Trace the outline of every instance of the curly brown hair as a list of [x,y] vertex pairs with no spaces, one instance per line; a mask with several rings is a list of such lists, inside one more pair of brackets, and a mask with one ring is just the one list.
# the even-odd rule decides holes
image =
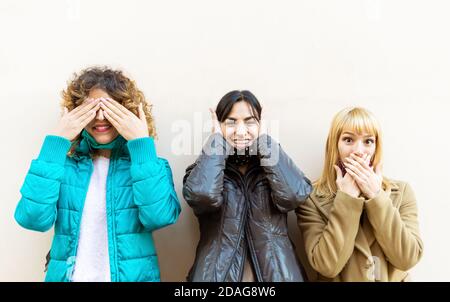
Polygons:
[[73,79],[68,84],[67,89],[62,91],[62,97],[63,99],[61,103],[62,107],[66,107],[70,111],[78,106],[88,97],[89,93],[92,89],[101,89],[108,93],[111,97],[133,113],[138,115],[138,105],[142,103],[148,126],[149,135],[156,138],[156,132],[153,117],[151,113],[152,108],[152,104],[148,103],[145,98],[143,93],[138,89],[134,81],[125,76],[121,70],[114,70],[106,66],[104,67],[90,67],[82,70],[79,74],[75,73]]

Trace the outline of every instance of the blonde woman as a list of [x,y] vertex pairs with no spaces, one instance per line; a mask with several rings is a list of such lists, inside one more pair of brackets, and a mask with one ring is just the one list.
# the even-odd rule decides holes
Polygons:
[[307,201],[296,210],[300,229],[304,243],[307,262],[305,266],[309,268],[308,277],[311,281],[408,281],[408,272],[421,258],[423,251],[423,245],[420,237],[415,196],[411,187],[406,182],[390,180],[383,175],[381,166],[383,145],[380,127],[374,116],[368,111],[362,108],[348,108],[339,112],[333,119],[326,146],[325,163],[321,177],[314,185],[314,189]]

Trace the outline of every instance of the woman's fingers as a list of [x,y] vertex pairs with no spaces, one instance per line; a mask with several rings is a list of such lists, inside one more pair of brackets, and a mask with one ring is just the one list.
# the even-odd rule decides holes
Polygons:
[[368,178],[369,174],[369,171],[368,171],[357,161],[352,158],[346,158],[344,162],[345,165],[347,165],[349,164],[354,166],[357,170],[358,171],[362,174],[367,176]]
[[[77,119],[76,122],[83,126],[83,128],[86,127],[87,124],[95,118],[96,115],[98,110],[100,109],[100,104],[97,104],[95,107],[88,111]],[[87,120],[87,123],[86,122]]]
[[94,99],[88,99],[81,105],[76,108],[72,111],[72,116],[76,119],[80,118],[94,108],[99,102],[99,100],[98,99],[92,100]]
[[97,112],[100,108],[100,103],[97,103],[94,107],[89,110],[85,111],[82,115],[76,114],[80,116],[76,117],[75,116],[76,121],[80,123],[81,123],[93,113],[95,118],[96,111]]
[[86,106],[90,104],[94,99],[90,98],[86,98],[80,105],[75,107],[74,109],[69,112],[73,115],[75,114]]
[[143,122],[147,123],[147,122],[144,110],[143,109],[143,104],[142,101],[139,105],[138,110],[139,115],[139,119]]
[[365,181],[367,180],[367,176],[362,173],[361,172],[358,168],[351,164],[344,163],[347,173],[350,169],[354,174],[357,174],[360,180]]
[[86,106],[86,101],[88,100],[85,100],[82,104],[76,107],[70,111],[68,112],[72,115],[76,114],[82,107]]
[[259,125],[259,135],[267,134],[268,132],[267,121],[266,123],[265,116],[265,111],[262,107],[261,110]]
[[102,108],[104,109],[107,108],[111,111],[114,112],[115,115],[121,118],[124,118],[125,116],[125,114],[118,108],[117,108],[115,104],[105,98],[101,98],[100,100]]
[[209,108],[211,115],[211,117],[214,122],[218,122],[218,120],[216,112],[211,108]]
[[104,98],[112,104],[116,106],[119,109],[125,114],[127,114],[131,113],[126,107],[122,105],[118,102],[111,98]]
[[86,127],[95,117],[97,113],[97,111],[92,110],[83,116],[84,118],[80,123],[80,128],[82,129]]
[[217,116],[216,112],[211,108],[209,108],[210,114],[211,112],[212,128],[212,132],[219,133],[221,133],[220,123]]
[[265,113],[264,108],[261,108],[260,117],[259,115],[259,120],[260,126],[262,126],[264,122],[264,118],[265,116],[264,111]]
[[359,165],[363,168],[367,170],[372,170],[370,166],[367,164],[368,154],[367,154],[362,158],[358,156],[357,156],[352,153],[350,156],[350,158],[359,163]]
[[107,116],[111,119],[112,119],[118,124],[120,124],[122,119],[121,117],[116,114],[116,112],[115,112],[108,107],[106,106],[107,105],[102,103],[101,106],[105,115],[106,116]]
[[[104,113],[104,115],[111,124],[118,130],[120,129],[120,123],[116,120],[105,110]],[[110,110],[109,112],[111,112]]]
[[347,173],[354,178],[354,180],[358,182],[360,184],[364,184],[365,182],[361,177],[352,170],[348,168],[346,168]]
[[371,168],[371,155],[369,154],[367,154],[365,159],[364,161],[369,168]]
[[116,101],[110,98],[101,98],[105,105],[116,113],[116,115],[123,117],[127,115],[132,114],[129,110],[122,105]]

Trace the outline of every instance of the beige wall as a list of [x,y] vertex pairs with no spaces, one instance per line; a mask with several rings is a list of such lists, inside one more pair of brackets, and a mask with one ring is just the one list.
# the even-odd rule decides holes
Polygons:
[[[0,101],[1,107],[0,190],[0,281],[43,281],[44,258],[51,242],[52,233],[38,233],[21,229],[13,219],[13,213],[20,196],[19,191],[31,160],[37,156],[44,137],[57,122],[59,93],[72,73],[93,64],[105,64],[126,70],[153,102],[159,137],[157,144],[158,153],[169,160],[173,169],[176,188],[183,210],[178,223],[155,233],[163,281],[183,281],[192,262],[198,237],[197,222],[180,194],[184,168],[194,161],[196,154],[176,155],[171,147],[178,134],[176,126],[183,121],[193,126],[208,119],[208,107],[214,106],[223,94],[233,89],[251,89],[267,109],[269,118],[278,121],[280,143],[312,180],[320,174],[326,135],[332,115],[344,106],[355,105],[367,107],[377,115],[385,131],[385,174],[390,177],[409,181],[415,190],[418,200],[421,228],[425,245],[425,256],[413,271],[413,278],[420,281],[437,280],[448,281],[450,268],[449,252],[450,208],[450,145],[449,141],[450,87],[450,41],[448,37],[450,2],[434,0],[346,0],[272,1],[252,0],[128,1],[47,0],[36,1],[1,0],[0,5]],[[297,236],[295,220],[291,215],[291,234]]]

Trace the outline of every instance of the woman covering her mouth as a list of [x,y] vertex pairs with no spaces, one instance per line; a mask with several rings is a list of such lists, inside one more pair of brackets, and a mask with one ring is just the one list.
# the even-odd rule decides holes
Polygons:
[[52,133],[46,136],[38,158],[33,160],[21,190],[22,195],[15,212],[15,219],[24,228],[44,232],[54,227],[55,232],[52,246],[48,256],[46,281],[94,281],[98,282],[119,281],[160,281],[160,276],[157,257],[152,235],[153,231],[176,222],[180,212],[180,205],[174,189],[171,170],[168,161],[157,156],[154,142],[155,130],[149,105],[135,83],[119,71],[106,68],[89,68],[76,75],[63,93],[63,115]]
[[188,275],[188,281],[230,281],[234,282],[247,281],[303,281],[302,271],[288,235],[287,222],[287,213],[293,210],[305,201],[311,190],[310,182],[275,140],[266,133],[262,117],[262,108],[255,96],[250,91],[232,91],[225,95],[218,104],[216,110],[211,110],[214,127],[213,132],[195,163],[187,168],[184,180],[183,195],[199,220],[200,230],[200,239],[197,248],[195,261]]
[[423,244],[420,236],[416,200],[411,186],[406,182],[389,179],[384,176],[381,165],[383,145],[383,139],[379,123],[369,111],[363,108],[345,108],[333,118],[326,145],[325,162],[322,175],[314,185],[314,189],[307,201],[297,209],[298,222],[304,242],[304,265],[307,269],[309,281],[409,281],[409,270],[419,261],[423,252]]

